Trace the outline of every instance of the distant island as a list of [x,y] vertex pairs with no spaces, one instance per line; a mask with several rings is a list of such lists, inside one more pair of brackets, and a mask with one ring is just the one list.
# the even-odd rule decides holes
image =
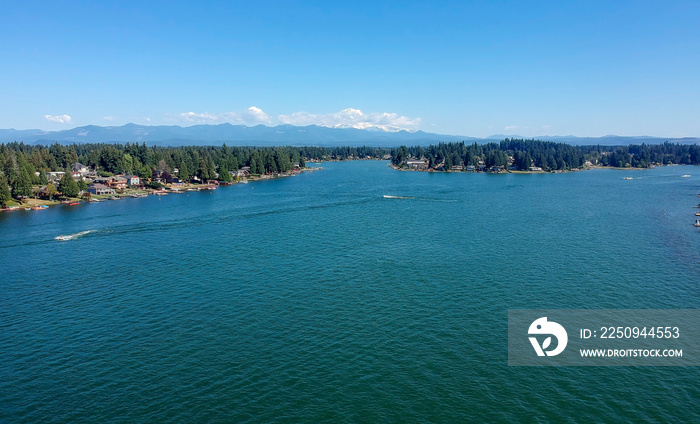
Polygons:
[[594,167],[610,167],[624,169],[637,169],[670,164],[698,165],[700,161],[700,146],[665,142],[657,145],[601,146],[576,146],[548,141],[505,138],[501,141],[482,144],[461,142],[440,143],[432,145],[394,148],[380,147],[290,147],[193,146],[173,147],[147,146],[145,142],[118,144],[91,143],[64,145],[57,143],[46,145],[15,142],[0,145],[0,206],[14,208],[22,206],[40,208],[61,200],[75,204],[81,200],[93,201],[125,195],[168,194],[254,180],[290,176],[306,170],[305,162],[371,159],[389,160],[395,169],[454,172],[557,172],[574,171]]
[[700,145],[685,145],[666,142],[662,144],[652,145],[645,144],[624,146],[576,146],[548,141],[504,138],[500,143],[494,142],[483,144],[459,142],[451,143],[441,143],[424,147],[419,146],[409,147],[403,146],[391,151],[391,161],[393,168],[427,171],[466,172],[556,172],[575,171],[596,167],[607,167],[625,169],[641,169],[662,165],[677,164],[696,165],[700,164]]

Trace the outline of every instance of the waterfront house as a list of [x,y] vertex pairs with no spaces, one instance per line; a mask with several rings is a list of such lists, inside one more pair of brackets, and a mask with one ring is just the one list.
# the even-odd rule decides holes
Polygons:
[[450,169],[455,172],[460,172],[464,169],[462,165],[453,165]]
[[543,171],[541,167],[531,166],[529,169],[529,171],[536,172]]
[[127,185],[127,180],[125,177],[121,176],[112,176],[114,177],[110,177],[107,183],[108,186],[116,190],[121,190],[126,189]]
[[49,181],[53,181],[60,180],[63,176],[66,173],[62,171],[57,171],[55,172],[47,172],[46,174]]
[[88,187],[87,192],[94,195],[112,195],[116,194],[115,190],[103,184],[97,183],[96,183],[89,186]]
[[475,166],[473,165],[467,165],[466,167],[466,171],[469,172],[474,172],[475,170]]
[[126,175],[125,178],[126,178],[126,182],[129,187],[132,187],[139,186],[141,183],[140,177],[135,175]]
[[428,162],[425,160],[414,159],[410,159],[406,161],[406,165],[410,168],[416,168],[420,169],[421,168],[425,168],[428,166]]
[[72,166],[72,171],[75,172],[82,174],[80,175],[85,175],[89,173],[90,169],[86,166],[80,163],[73,163]]
[[97,176],[93,178],[93,183],[99,183],[105,185],[107,185],[110,180],[111,177],[105,177]]

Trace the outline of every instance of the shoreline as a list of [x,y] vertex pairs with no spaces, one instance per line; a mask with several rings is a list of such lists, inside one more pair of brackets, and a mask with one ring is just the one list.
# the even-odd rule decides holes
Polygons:
[[306,167],[295,172],[271,174],[252,175],[244,179],[229,182],[217,181],[217,183],[203,184],[184,183],[183,185],[165,184],[160,189],[154,189],[142,187],[131,189],[126,189],[120,192],[114,194],[102,195],[91,195],[89,199],[82,197],[70,197],[52,200],[37,198],[25,198],[20,202],[16,199],[11,199],[6,208],[0,208],[0,211],[7,212],[11,212],[35,208],[42,208],[32,210],[42,210],[62,204],[66,205],[90,203],[100,203],[107,200],[120,200],[124,198],[138,198],[147,197],[150,195],[159,195],[180,194],[188,192],[213,190],[221,186],[230,186],[252,182],[267,181],[297,176],[305,172],[313,172],[324,169],[321,167]]
[[510,170],[503,170],[502,172],[482,171],[460,171],[444,170],[428,169],[402,168],[392,164],[387,165],[396,171],[409,172],[445,173],[472,174],[555,174],[579,172],[594,170],[609,170],[632,171],[646,171],[658,167],[681,166],[700,166],[700,165],[669,164],[667,165],[658,165],[646,168],[637,168],[627,167],[623,168],[607,166],[590,166],[577,169],[546,171],[542,170],[538,171]]

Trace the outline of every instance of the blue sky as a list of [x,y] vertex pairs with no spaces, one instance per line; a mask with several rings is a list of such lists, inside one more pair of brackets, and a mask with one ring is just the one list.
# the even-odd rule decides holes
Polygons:
[[192,125],[202,123],[323,125],[404,129],[482,137],[494,134],[599,136],[606,135],[700,136],[700,1],[622,1],[362,2],[222,1],[218,2],[138,1],[100,2],[41,2],[29,1],[3,3],[0,19],[0,128],[57,130],[86,125],[159,124]]

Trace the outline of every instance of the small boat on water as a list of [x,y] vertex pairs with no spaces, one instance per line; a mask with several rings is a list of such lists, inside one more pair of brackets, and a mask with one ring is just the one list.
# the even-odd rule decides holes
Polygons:
[[26,211],[29,211],[33,209],[31,207],[27,207],[23,209]]
[[66,235],[60,235],[55,237],[54,239],[60,241],[64,241],[73,240],[83,236],[90,233],[93,233],[97,230],[89,230],[85,231],[82,231],[74,234]]
[[44,205],[40,206],[36,206],[31,208],[33,210],[41,210],[48,209],[48,206]]
[[625,177],[622,179],[629,180],[633,180],[633,178],[631,177]]
[[72,202],[68,204],[70,205],[68,206],[73,206],[81,204],[78,202]]
[[696,227],[700,227],[700,219],[697,219],[695,222],[694,226]]
[[11,206],[3,209],[5,211],[9,211],[7,212],[19,210],[19,206]]
[[691,175],[687,174],[685,174],[680,177],[685,178],[691,177]]
[[700,216],[700,212],[696,212],[695,215],[696,216]]

